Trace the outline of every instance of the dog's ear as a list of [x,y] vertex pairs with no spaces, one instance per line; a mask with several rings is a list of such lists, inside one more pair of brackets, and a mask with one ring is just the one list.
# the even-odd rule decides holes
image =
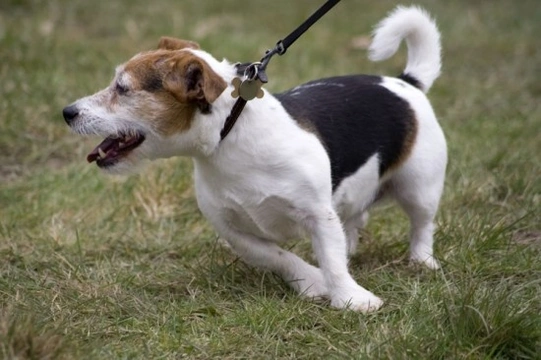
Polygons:
[[161,37],[158,45],[158,49],[169,50],[178,50],[186,48],[195,49],[201,49],[198,43],[192,41],[179,39],[171,37]]
[[167,70],[163,82],[164,88],[169,91],[176,97],[179,102],[186,103],[196,103],[203,112],[208,111],[211,105],[227,87],[226,83],[206,62],[192,54],[177,54],[170,59],[166,61]]

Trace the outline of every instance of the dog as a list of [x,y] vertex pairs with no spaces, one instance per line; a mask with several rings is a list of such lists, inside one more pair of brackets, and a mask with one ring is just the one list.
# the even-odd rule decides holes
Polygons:
[[[234,104],[232,80],[243,72],[239,65],[216,59],[193,42],[167,37],[162,38],[157,49],[140,53],[116,68],[116,75],[109,86],[93,95],[82,98],[63,109],[63,117],[74,132],[83,135],[97,135],[106,139],[86,157],[89,162],[110,173],[128,173],[145,161],[176,156],[188,156],[193,159],[196,196],[201,212],[236,254],[247,263],[280,275],[292,288],[305,297],[329,299],[332,307],[367,312],[379,309],[384,301],[354,281],[348,270],[348,258],[356,249],[359,229],[364,226],[369,208],[382,199],[393,198],[406,211],[411,223],[410,260],[436,270],[440,266],[433,253],[434,220],[443,189],[447,158],[446,140],[429,101],[425,94],[439,75],[441,66],[440,34],[434,21],[423,9],[416,7],[398,7],[376,26],[368,56],[374,61],[384,60],[394,55],[403,39],[407,43],[408,55],[406,68],[399,77],[356,75],[333,77],[312,81],[275,95],[265,90],[262,98],[249,101],[228,136],[222,140],[219,134]],[[310,236],[319,268],[279,246],[283,241]]]

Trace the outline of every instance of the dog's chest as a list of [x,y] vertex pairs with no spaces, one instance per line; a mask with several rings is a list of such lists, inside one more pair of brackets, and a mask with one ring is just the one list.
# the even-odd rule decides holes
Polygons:
[[220,189],[203,189],[199,188],[197,195],[199,206],[206,218],[219,230],[220,226],[228,226],[237,231],[255,236],[264,239],[278,242],[303,237],[303,229],[295,219],[297,216],[296,211],[290,200],[279,196],[251,193],[247,190],[242,193],[227,191]]
[[247,232],[259,237],[277,242],[300,237],[302,232],[297,222],[293,220],[291,212],[291,204],[287,199],[271,196],[254,202],[250,201],[236,201],[230,198],[226,202],[226,206],[220,210],[225,221],[234,226],[240,231]]

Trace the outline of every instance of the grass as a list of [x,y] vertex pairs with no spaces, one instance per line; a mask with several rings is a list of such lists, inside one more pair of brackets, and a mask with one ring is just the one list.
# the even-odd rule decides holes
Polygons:
[[[218,243],[214,232],[199,213],[193,196],[190,161],[181,158],[154,163],[142,175],[111,179],[83,160],[96,141],[72,136],[61,118],[61,108],[75,99],[104,87],[112,76],[114,66],[139,51],[154,47],[160,35],[173,35],[195,40],[215,55],[235,61],[254,60],[308,16],[318,5],[310,1],[132,1],[6,0],[0,8],[0,359],[105,359],[246,358],[541,359],[541,171],[541,109],[540,105],[541,43],[541,8],[535,0],[452,1],[420,1],[437,19],[443,36],[444,72],[429,94],[448,139],[450,158],[445,193],[438,218],[435,249],[444,266],[438,273],[411,267],[405,262],[407,221],[393,206],[376,209],[351,266],[355,278],[387,302],[380,312],[368,315],[330,309],[326,304],[300,300],[278,277],[244,265]],[[382,65],[368,62],[365,50],[352,46],[352,40],[369,34],[371,27],[397,3],[386,0],[377,2],[342,2],[295,44],[285,56],[274,59],[268,69],[269,88],[277,91],[313,78],[353,72],[399,74],[405,63],[404,52]],[[311,258],[309,243],[300,241],[291,248],[306,258]]]

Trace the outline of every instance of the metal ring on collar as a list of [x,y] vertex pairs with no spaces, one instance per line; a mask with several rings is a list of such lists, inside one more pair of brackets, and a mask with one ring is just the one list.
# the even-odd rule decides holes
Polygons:
[[261,64],[261,62],[255,62],[246,67],[246,68],[244,72],[244,77],[248,78],[246,79],[249,80],[254,80],[257,76],[259,72],[259,67]]

